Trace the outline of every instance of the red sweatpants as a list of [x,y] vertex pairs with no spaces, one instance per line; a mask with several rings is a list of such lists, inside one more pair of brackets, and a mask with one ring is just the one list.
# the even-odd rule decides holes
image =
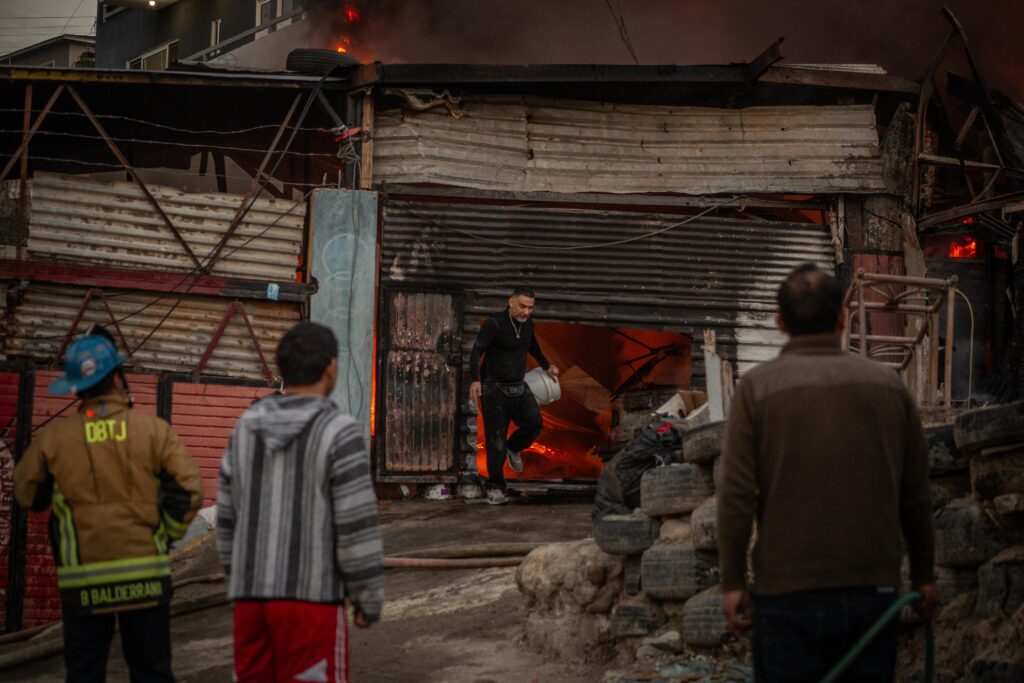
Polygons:
[[261,601],[236,601],[234,605],[234,669],[238,683],[282,683],[287,682],[348,683],[348,631],[344,607],[338,605],[280,600]]

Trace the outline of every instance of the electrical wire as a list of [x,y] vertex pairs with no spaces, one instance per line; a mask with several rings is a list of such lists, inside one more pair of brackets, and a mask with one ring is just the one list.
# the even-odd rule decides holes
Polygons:
[[[266,149],[247,147],[239,147],[224,145],[212,145],[204,143],[190,143],[166,140],[139,138],[131,138],[110,136],[106,138],[95,134],[87,134],[58,131],[52,131],[38,130],[34,136],[49,135],[103,141],[109,140],[119,142],[194,148],[205,150],[216,150],[246,152],[266,153]],[[302,157],[324,157],[337,158],[337,152],[295,152],[290,151],[279,153]],[[15,129],[0,129],[0,134],[23,134],[23,131]]]
[[508,247],[527,249],[538,251],[574,251],[604,248],[626,244],[650,238],[687,224],[702,217],[719,208],[731,203],[741,201],[743,197],[731,197],[683,220],[650,232],[620,240],[596,244],[573,245],[560,247],[556,246],[530,245],[495,239],[441,223],[400,205],[389,205],[388,207],[403,212],[438,228],[458,233],[473,239]]
[[[266,124],[244,128],[227,130],[209,129],[187,129],[154,122],[129,116],[109,114],[95,114],[96,118],[110,120],[121,120],[179,133],[192,134],[231,135],[248,133],[260,130],[275,129],[280,126],[274,124]],[[51,110],[47,117],[58,116],[71,116],[81,118],[88,118],[84,113],[71,111],[55,111]],[[335,135],[334,131],[329,128],[310,126],[298,128],[300,130],[310,132],[320,132]],[[19,108],[0,108],[0,112],[6,113],[23,114],[25,109]],[[33,109],[29,111],[34,114],[42,113],[42,108]]]
[[[58,162],[91,167],[99,169],[108,169],[115,172],[125,170],[123,165],[115,163],[91,162],[44,156],[32,154],[31,159]],[[149,172],[187,176],[194,179],[204,178],[193,171],[159,168],[145,169],[136,169],[137,172]],[[288,182],[284,184],[298,188],[303,187],[318,188],[328,186],[324,183],[312,183]],[[251,182],[253,177],[236,174],[224,174],[224,178]]]

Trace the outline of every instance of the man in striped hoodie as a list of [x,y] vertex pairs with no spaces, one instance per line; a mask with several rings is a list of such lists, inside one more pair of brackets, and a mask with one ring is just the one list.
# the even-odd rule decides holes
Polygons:
[[240,683],[263,681],[348,682],[348,639],[345,602],[352,608],[354,625],[365,628],[379,620],[383,593],[383,556],[368,454],[361,426],[328,398],[337,378],[337,341],[332,332],[318,323],[300,323],[286,333],[277,348],[277,360],[285,391],[256,401],[238,421],[221,464],[217,502],[217,546],[228,580],[228,597],[234,601],[234,670]]

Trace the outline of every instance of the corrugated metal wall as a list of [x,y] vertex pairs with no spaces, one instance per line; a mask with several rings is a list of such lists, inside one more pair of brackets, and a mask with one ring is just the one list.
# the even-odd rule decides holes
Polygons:
[[[152,336],[128,363],[141,369],[193,372],[223,317],[231,300],[216,297],[192,296],[169,295],[158,296],[139,292],[116,293],[107,300],[130,346],[134,348],[156,329]],[[87,288],[33,284],[9,297],[9,312],[1,324],[3,352],[7,355],[32,358],[44,362],[52,362],[87,293]],[[208,374],[261,379],[262,373],[257,353],[240,316],[235,314],[204,371]],[[261,346],[273,370],[273,354],[280,337],[299,320],[301,310],[294,304],[263,302],[246,302],[245,306]],[[92,321],[113,328],[102,302],[94,298],[79,326],[79,333]]]
[[[739,371],[775,356],[784,339],[774,326],[775,292],[780,281],[793,267],[809,260],[833,272],[834,258],[827,226],[705,217],[671,229],[686,216],[618,211],[439,203],[422,201],[389,201],[384,212],[381,282],[386,283],[443,283],[465,288],[464,359],[467,355],[482,316],[502,308],[512,287],[523,282],[532,285],[538,292],[537,313],[540,319],[685,332],[694,336],[694,382],[703,383],[701,329],[714,327],[725,355],[739,361]],[[600,245],[634,239],[626,244]]]
[[373,183],[436,183],[473,188],[522,191],[634,193],[663,191],[696,194],[732,192],[851,193],[884,191],[874,109],[869,105],[724,109],[630,105],[520,97],[469,97],[462,107],[463,116],[455,118],[443,107],[418,112],[403,108],[377,112],[374,123]]
[[[30,181],[31,207],[29,222],[28,255],[30,259],[84,264],[94,267],[148,268],[157,270],[191,272],[194,264],[135,183],[109,182],[77,176],[38,175]],[[263,198],[257,200],[225,247],[222,258],[213,266],[211,274],[261,280],[294,281],[303,239],[305,203]],[[187,193],[173,187],[149,186],[150,190],[197,257],[202,261],[226,232],[242,199],[241,195]]]
[[175,382],[172,389],[171,423],[200,468],[204,489],[204,507],[215,503],[220,461],[236,421],[256,399],[268,394],[271,390],[265,387],[259,387],[210,383],[198,384]]

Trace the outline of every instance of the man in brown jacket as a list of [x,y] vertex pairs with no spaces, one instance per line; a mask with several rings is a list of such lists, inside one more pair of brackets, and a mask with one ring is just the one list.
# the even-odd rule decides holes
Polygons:
[[65,374],[50,385],[52,394],[75,393],[81,400],[77,414],[45,426],[36,436],[15,469],[15,495],[20,506],[40,511],[51,505],[50,532],[62,601],[65,667],[68,681],[103,681],[117,614],[125,657],[133,682],[172,681],[169,616],[171,573],[167,552],[168,542],[182,536],[203,499],[199,469],[169,425],[158,417],[132,411],[114,378],[122,361],[112,343],[101,336],[88,336],[71,344],[65,359]]
[[[924,618],[932,618],[935,605],[932,512],[928,488],[926,443],[916,407],[897,374],[883,365],[841,350],[840,334],[845,325],[841,287],[835,278],[807,263],[793,271],[779,288],[777,325],[791,338],[778,358],[754,368],[739,382],[728,419],[718,517],[723,612],[731,627],[743,631],[753,626],[754,664],[756,681],[819,681],[897,597],[902,559],[901,531],[909,555],[911,584],[925,596],[915,607]],[[892,623],[856,661],[842,680],[863,682],[894,680],[897,625]],[[758,535],[753,551],[752,614],[748,612],[747,552],[755,519]]]

